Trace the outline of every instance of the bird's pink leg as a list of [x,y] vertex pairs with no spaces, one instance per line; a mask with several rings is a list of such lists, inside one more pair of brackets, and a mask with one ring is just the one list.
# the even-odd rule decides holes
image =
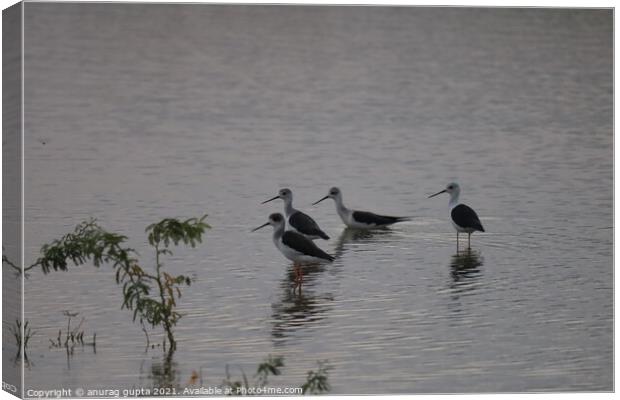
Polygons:
[[295,279],[295,284],[293,288],[293,293],[297,287],[300,287],[301,285],[300,276],[300,272],[301,270],[298,264],[295,261],[294,265]]

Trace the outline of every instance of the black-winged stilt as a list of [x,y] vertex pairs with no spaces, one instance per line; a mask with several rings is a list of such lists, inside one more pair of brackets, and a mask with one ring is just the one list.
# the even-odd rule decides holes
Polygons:
[[293,195],[291,189],[285,188],[278,191],[278,195],[260,204],[264,204],[277,199],[282,199],[284,202],[284,206],[286,218],[291,229],[306,236],[309,239],[314,240],[320,238],[327,240],[329,240],[329,236],[323,232],[312,218],[306,214],[292,207]]
[[345,225],[354,229],[369,229],[389,226],[395,223],[410,220],[410,217],[399,217],[380,215],[369,212],[350,210],[344,206],[340,189],[336,187],[333,187],[329,190],[328,195],[312,204],[315,205],[328,198],[334,199],[337,212]]
[[475,231],[485,231],[480,221],[478,216],[474,210],[465,204],[459,203],[460,187],[458,184],[453,182],[447,185],[445,189],[428,197],[431,198],[443,193],[449,193],[450,195],[449,205],[450,211],[451,221],[457,233],[457,250],[458,248],[458,240],[459,232],[464,232],[468,233],[468,248],[470,248],[470,242],[471,234]]
[[303,274],[301,268],[301,264],[309,263],[330,262],[334,260],[334,257],[328,254],[315,245],[312,241],[303,235],[293,231],[285,231],[285,221],[283,215],[279,213],[274,213],[269,216],[268,222],[252,230],[253,232],[269,225],[274,226],[273,237],[273,242],[283,255],[294,263],[296,277],[294,289],[299,287],[301,292],[301,286],[303,279]]

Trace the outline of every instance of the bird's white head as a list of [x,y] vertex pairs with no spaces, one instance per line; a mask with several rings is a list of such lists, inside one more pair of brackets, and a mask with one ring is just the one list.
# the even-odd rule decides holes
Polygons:
[[446,186],[446,192],[450,194],[455,193],[460,193],[460,187],[457,182],[452,182]]
[[319,200],[313,203],[313,205],[315,205],[319,203],[328,198],[330,198],[334,199],[337,203],[341,203],[342,201],[342,194],[339,188],[337,187],[332,187],[329,191],[327,195]]
[[457,199],[460,192],[460,187],[457,182],[452,182],[447,185],[445,189],[434,194],[429,196],[428,198],[431,198],[443,193],[447,193],[451,195],[451,199]]
[[264,227],[269,225],[273,226],[276,230],[283,228],[285,223],[285,220],[282,214],[278,213],[274,213],[269,216],[269,221],[264,224],[258,227],[253,229],[252,232],[256,231]]
[[287,188],[284,188],[279,190],[278,195],[274,197],[263,202],[262,204],[264,204],[277,199],[283,199],[285,203],[290,204],[292,201],[293,196],[291,190]]

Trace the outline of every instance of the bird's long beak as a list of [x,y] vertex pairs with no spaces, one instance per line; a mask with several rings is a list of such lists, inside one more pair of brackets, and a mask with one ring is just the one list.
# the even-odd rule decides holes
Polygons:
[[429,196],[428,198],[430,198],[434,197],[438,195],[446,192],[445,188],[444,190],[443,190],[439,192]]
[[253,229],[251,232],[254,232],[266,226],[270,225],[270,223],[268,222],[258,227]]
[[328,196],[326,196],[317,201],[311,204],[314,205],[315,205],[328,198],[330,197]]
[[272,198],[261,203],[262,204],[264,204],[277,199],[281,197],[278,196],[276,196]]

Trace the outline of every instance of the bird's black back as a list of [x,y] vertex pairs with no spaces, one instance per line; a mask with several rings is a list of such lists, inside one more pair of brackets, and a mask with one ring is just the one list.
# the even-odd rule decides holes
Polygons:
[[471,228],[480,231],[484,232],[484,229],[476,213],[473,209],[468,206],[464,204],[460,204],[452,209],[451,214],[452,220],[459,226],[463,228]]
[[304,236],[296,232],[290,231],[286,231],[282,237],[282,243],[287,246],[305,255],[311,256],[329,261],[333,261],[334,257],[328,254],[322,250],[317,246],[310,240]]
[[399,217],[380,215],[375,214],[370,212],[360,211],[353,211],[353,218],[357,221],[367,224],[372,225],[388,225],[393,224],[399,222],[408,220],[408,217]]
[[299,232],[306,235],[317,236],[321,237],[323,239],[328,240],[329,236],[324,233],[319,227],[317,223],[310,217],[302,212],[298,211],[290,216],[289,220],[289,224],[293,227]]

